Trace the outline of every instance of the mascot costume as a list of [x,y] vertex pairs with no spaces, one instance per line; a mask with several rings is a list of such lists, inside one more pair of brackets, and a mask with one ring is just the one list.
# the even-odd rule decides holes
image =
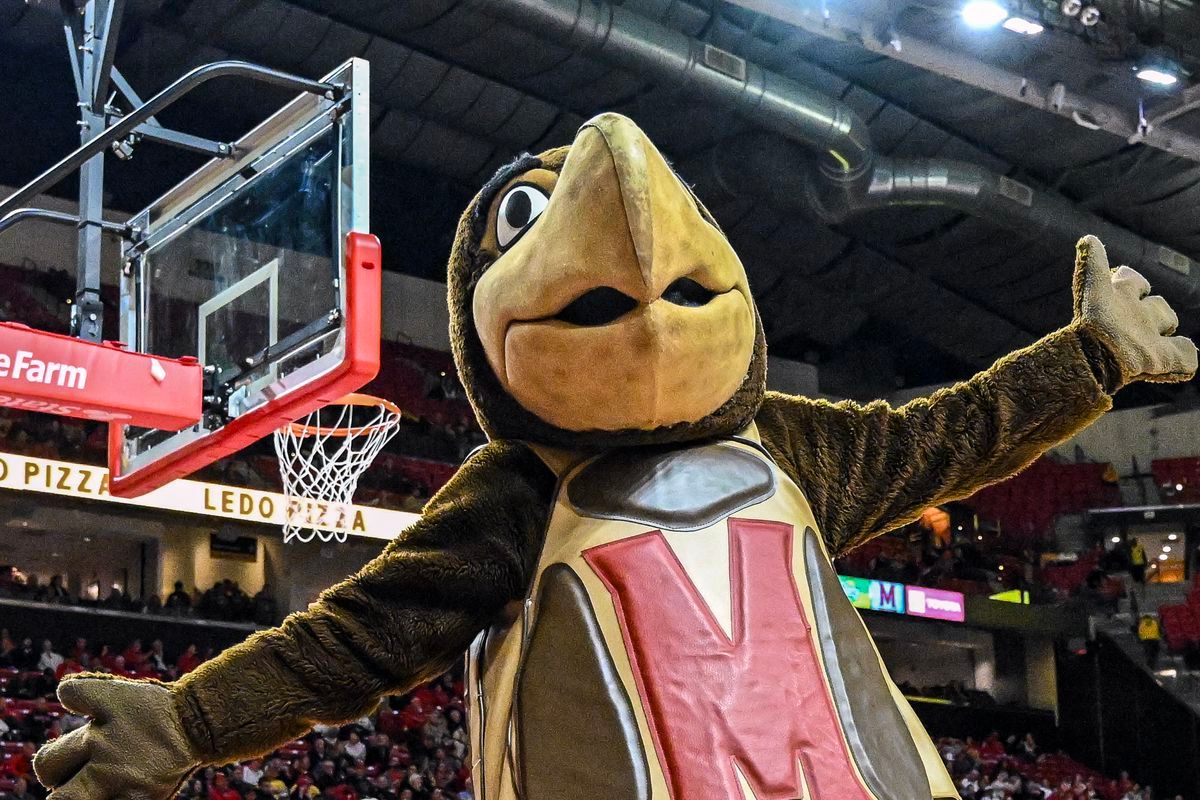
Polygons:
[[570,146],[519,159],[500,170],[463,213],[447,277],[454,357],[488,439],[380,556],[276,629],[260,632],[172,684],[82,674],[59,685],[61,703],[92,721],[41,749],[34,765],[52,800],[164,800],[196,767],[258,756],[322,723],[360,718],[381,700],[439,675],[467,650],[475,791],[481,800],[932,800],[959,796],[934,746],[884,668],[864,624],[843,593],[829,559],[914,518],[926,507],[965,496],[1015,472],[1107,411],[1112,393],[1134,380],[1182,381],[1196,371],[1196,348],[1176,332],[1177,316],[1136,271],[1109,268],[1101,243],[1090,236],[1078,244],[1072,323],[965,382],[894,410],[886,404],[831,403],[765,391],[765,339],[743,267],[718,225],[642,131],[624,117],[608,113],[585,123]]

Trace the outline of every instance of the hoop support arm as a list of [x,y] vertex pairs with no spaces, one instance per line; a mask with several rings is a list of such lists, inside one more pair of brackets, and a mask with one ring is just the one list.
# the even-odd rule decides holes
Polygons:
[[[0,218],[0,232],[22,222],[35,220],[76,227],[84,224],[79,217],[71,214],[46,209],[32,208],[18,208]],[[123,237],[129,237],[131,232],[127,225],[113,222],[102,221],[97,223],[102,230]]]
[[340,90],[337,86],[304,78],[242,61],[229,60],[215,62],[195,68],[181,77],[143,104],[101,132],[0,203],[0,218],[52,187],[80,168],[90,159],[103,151],[113,143],[124,139],[140,125],[156,115],[199,86],[213,79],[224,77],[242,77],[299,91],[328,96],[335,100]]
[[119,342],[92,343],[64,335],[34,329],[20,323],[0,322],[0,406],[17,409],[93,420],[178,430],[196,423],[201,417],[202,370],[195,358],[169,359],[125,350]]

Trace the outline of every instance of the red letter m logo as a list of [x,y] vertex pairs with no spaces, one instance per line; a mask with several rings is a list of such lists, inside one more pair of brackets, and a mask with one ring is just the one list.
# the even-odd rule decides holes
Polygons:
[[853,769],[791,572],[793,529],[787,524],[733,519],[729,521],[732,640],[725,633],[659,531],[587,550],[584,557],[608,587],[614,601],[645,709],[673,800],[736,800],[743,797],[739,772],[758,800],[870,800]]

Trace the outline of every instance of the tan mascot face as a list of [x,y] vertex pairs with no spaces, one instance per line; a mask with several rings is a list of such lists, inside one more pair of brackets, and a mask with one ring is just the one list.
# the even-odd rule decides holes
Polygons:
[[535,168],[509,180],[491,202],[480,250],[496,258],[478,282],[471,304],[475,325],[488,362],[504,390],[530,411],[553,426],[570,431],[649,429],[705,418],[731,397],[745,378],[755,344],[755,317],[744,268],[728,242],[645,134],[626,117],[606,113],[581,128],[559,172]]
[[738,433],[754,418],[765,392],[766,344],[741,263],[716,223],[641,130],[625,116],[604,113],[582,126],[572,145],[521,157],[500,169],[462,214],[448,270],[452,349],[463,384],[487,435],[577,450],[677,442]]

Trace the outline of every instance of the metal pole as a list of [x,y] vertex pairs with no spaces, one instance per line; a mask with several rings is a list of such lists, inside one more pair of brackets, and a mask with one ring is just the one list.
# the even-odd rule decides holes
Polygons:
[[[63,12],[69,16],[64,22],[76,77],[81,144],[85,145],[98,137],[105,127],[105,98],[101,93],[107,91],[125,0],[87,0],[79,9],[72,9],[73,2],[63,2]],[[104,153],[103,148],[81,165],[79,177],[79,227],[77,240],[76,294],[71,316],[71,334],[87,341],[98,342],[102,340],[103,306],[100,298],[104,199]],[[79,20],[70,19],[73,13]]]

